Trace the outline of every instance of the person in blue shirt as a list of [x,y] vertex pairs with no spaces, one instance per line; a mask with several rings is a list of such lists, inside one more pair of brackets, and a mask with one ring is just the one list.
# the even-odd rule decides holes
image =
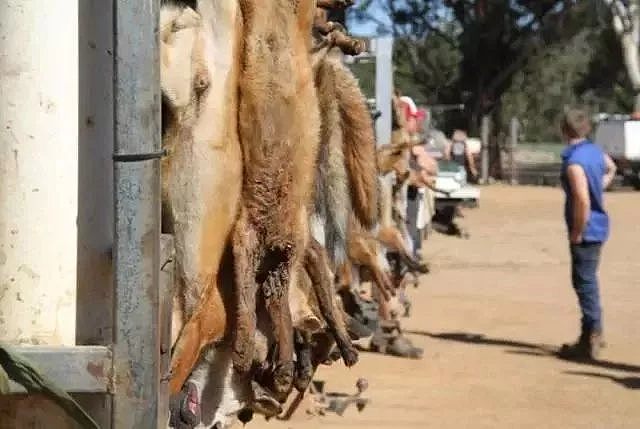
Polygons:
[[581,333],[577,343],[563,345],[559,353],[561,357],[573,359],[596,359],[604,343],[602,337],[602,314],[597,273],[602,247],[609,237],[609,217],[604,207],[603,193],[615,176],[616,168],[610,157],[588,139],[591,129],[591,124],[588,114],[581,110],[569,110],[564,116],[561,126],[562,135],[567,144],[562,154],[562,165],[561,180],[565,195],[564,213],[570,245],[572,281],[582,313]]

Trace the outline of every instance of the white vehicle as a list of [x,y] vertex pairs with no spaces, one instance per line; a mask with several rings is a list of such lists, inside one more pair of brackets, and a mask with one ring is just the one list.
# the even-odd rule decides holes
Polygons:
[[[465,205],[474,207],[479,205],[480,192],[479,189],[469,185],[467,181],[467,174],[465,168],[455,162],[445,160],[443,154],[446,149],[447,139],[445,135],[437,129],[431,128],[425,136],[426,146],[427,153],[438,162],[438,172],[435,187],[443,192],[435,192],[436,202],[436,206],[453,205],[461,203]],[[472,141],[472,149],[477,145]]]
[[633,120],[616,118],[603,120],[598,123],[595,134],[595,143],[599,145],[605,152],[609,154],[616,164],[618,170],[618,174],[622,177],[624,183],[632,185],[635,189],[640,190],[640,120]]
[[467,175],[464,167],[452,161],[441,160],[438,162],[439,170],[435,187],[442,192],[436,192],[436,206],[454,204],[462,204],[468,206],[474,207],[479,205],[480,191],[478,188],[472,186],[467,183]]

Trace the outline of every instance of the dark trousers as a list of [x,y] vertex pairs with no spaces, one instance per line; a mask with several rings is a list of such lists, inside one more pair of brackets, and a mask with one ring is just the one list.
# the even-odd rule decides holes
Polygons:
[[602,332],[602,314],[597,271],[599,265],[602,243],[582,243],[576,245],[572,244],[570,247],[571,252],[572,274],[572,283],[577,295],[582,314],[582,335],[589,335],[594,332]]
[[422,236],[421,232],[418,228],[417,222],[418,218],[419,207],[421,199],[421,195],[416,187],[410,186],[409,185],[407,193],[407,204],[406,225],[413,244],[414,256],[417,256],[421,248],[421,241]]

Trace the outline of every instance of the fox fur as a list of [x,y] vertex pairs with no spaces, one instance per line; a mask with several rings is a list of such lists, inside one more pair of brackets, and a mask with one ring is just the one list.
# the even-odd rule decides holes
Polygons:
[[344,137],[344,144],[345,160],[349,177],[349,181],[352,194],[353,210],[359,222],[367,229],[372,229],[377,223],[378,198],[377,191],[377,167],[375,147],[375,137],[372,119],[363,94],[355,77],[341,62],[333,60],[327,63],[333,70],[335,74],[336,92],[339,105]]
[[374,282],[381,297],[386,301],[390,299],[394,289],[392,282],[389,276],[388,263],[387,265],[382,247],[376,237],[360,225],[353,215],[350,219],[348,241],[348,254],[350,263],[355,267],[363,267],[367,269],[372,277]]
[[161,10],[161,85],[165,102],[163,144],[169,155],[163,160],[163,222],[166,229],[173,233],[176,253],[176,297],[174,307],[173,334],[179,333],[172,358],[170,388],[173,393],[179,392],[205,345],[220,340],[225,335],[227,314],[223,299],[225,285],[217,283],[219,265],[236,219],[242,183],[242,159],[237,127],[237,83],[239,72],[239,37],[233,37],[241,28],[237,1],[219,1],[201,0],[196,14],[193,9],[164,4]]
[[319,136],[320,121],[310,59],[312,22],[315,10],[315,0],[272,0],[267,2],[256,0],[240,0],[244,26],[241,76],[239,88],[239,116],[246,119],[238,124],[244,163],[244,176],[240,211],[233,238],[236,278],[236,323],[233,342],[233,362],[240,374],[251,370],[254,353],[253,337],[256,327],[256,299],[259,290],[269,315],[278,347],[270,389],[281,399],[290,391],[293,381],[293,332],[288,297],[291,282],[295,282],[308,237],[308,208],[312,189]]
[[366,228],[371,229],[377,224],[378,211],[377,166],[373,124],[357,80],[342,62],[342,55],[339,49],[335,48],[318,60],[314,67],[316,84],[320,104],[321,126],[321,139],[316,178],[315,214],[324,222],[324,236],[322,242],[335,265],[343,263],[346,245],[346,235],[349,214],[353,211],[361,224]]
[[321,124],[320,145],[317,163],[315,183],[314,214],[313,222],[321,222],[323,237],[314,236],[325,248],[333,264],[338,264],[344,261],[346,254],[346,238],[349,215],[352,209],[351,198],[351,192],[349,188],[349,175],[346,168],[344,133],[341,121],[340,106],[336,91],[336,78],[333,67],[328,63],[336,60],[332,57],[339,54],[334,51],[318,59],[315,68],[315,82],[318,93]]

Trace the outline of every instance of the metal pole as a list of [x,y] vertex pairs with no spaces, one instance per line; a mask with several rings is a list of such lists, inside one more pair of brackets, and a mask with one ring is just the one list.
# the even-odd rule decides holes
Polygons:
[[519,129],[519,122],[516,117],[512,117],[510,124],[510,145],[509,149],[510,161],[510,181],[511,185],[517,184],[517,168],[515,155],[517,146]]
[[377,145],[389,144],[391,140],[392,122],[392,108],[393,82],[393,37],[382,37],[375,39],[375,45],[374,43],[376,60],[376,83],[375,87],[376,97],[376,108],[382,113],[376,122],[376,135]]
[[159,49],[158,30],[160,0],[137,1],[116,0],[114,6],[114,119],[115,123],[114,186],[115,219],[114,256],[115,278],[114,343],[113,350],[115,386],[112,427],[119,429],[148,429],[166,426],[167,422],[158,422],[158,406],[161,376],[160,371],[159,293],[160,213],[160,183],[159,154],[161,147],[160,128]]
[[482,151],[481,170],[481,184],[488,184],[489,178],[489,149],[490,127],[490,117],[486,115],[482,117],[481,128]]

